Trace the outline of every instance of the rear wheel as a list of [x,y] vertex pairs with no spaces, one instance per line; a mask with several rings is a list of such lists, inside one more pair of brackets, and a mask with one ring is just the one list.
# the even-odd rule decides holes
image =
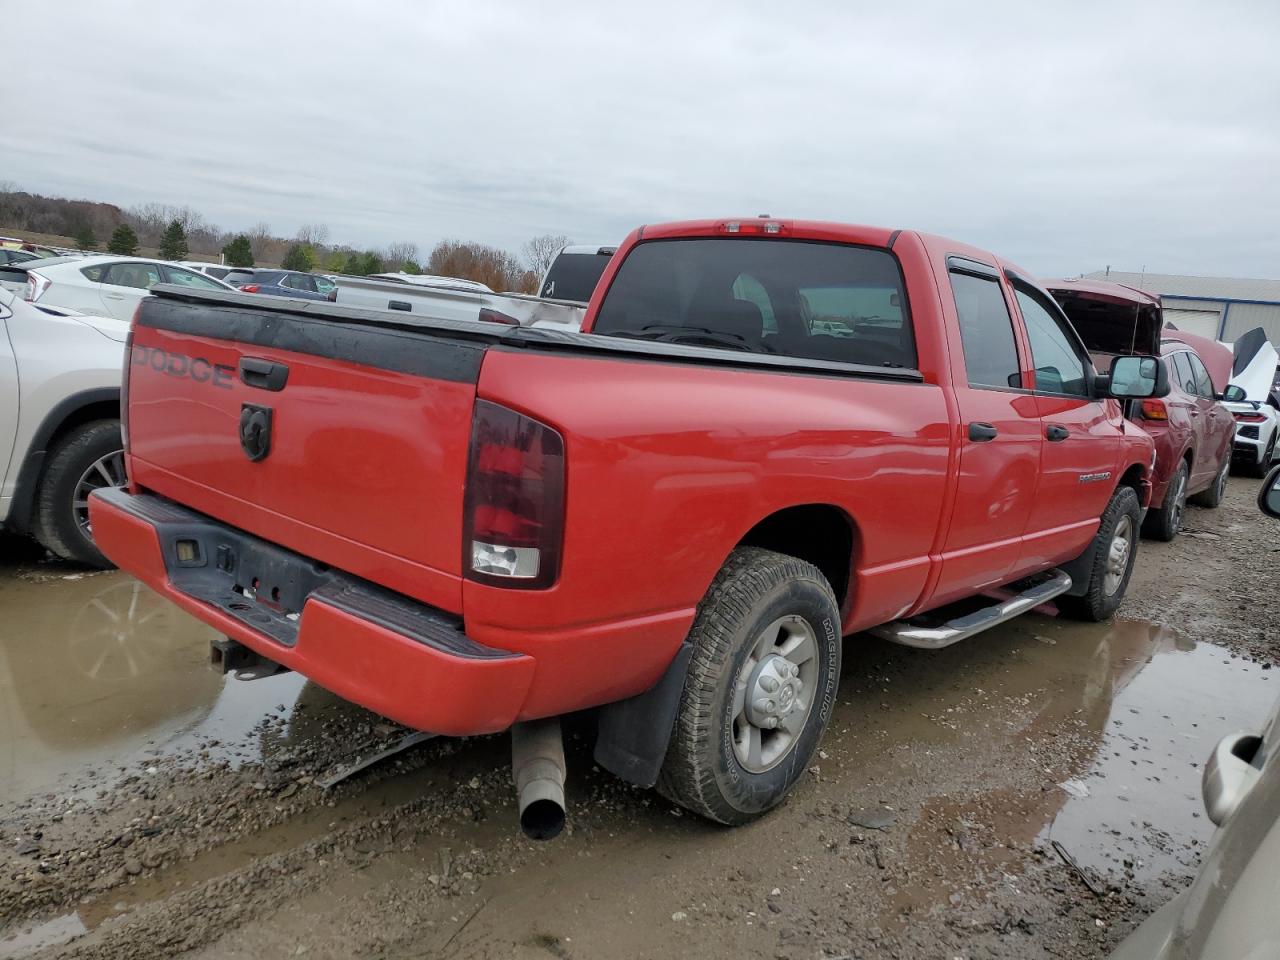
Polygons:
[[34,534],[41,544],[57,556],[97,568],[109,568],[111,564],[94,544],[88,512],[88,496],[95,489],[124,485],[126,479],[119,420],[98,420],[77,427],[61,438],[53,450],[41,480],[37,496]]
[[796,558],[757,548],[740,548],[731,555],[702,601],[690,635],[693,651],[670,744],[657,784],[659,791],[684,807],[719,823],[741,825],[779,804],[807,766],[830,719],[840,672],[841,648],[839,609],[830,586],[817,567]]
[[1175,538],[1180,528],[1187,499],[1186,489],[1189,477],[1189,470],[1186,460],[1183,460],[1169,483],[1163,506],[1149,510],[1141,531],[1148,537],[1168,542]]
[[1116,490],[1103,514],[1093,547],[1093,561],[1089,568],[1088,581],[1083,595],[1058,597],[1057,604],[1062,613],[1077,619],[1096,621],[1109,619],[1120,605],[1132,573],[1137,551],[1140,505],[1136,491],[1123,485]]
[[1224,459],[1223,463],[1211,486],[1207,489],[1189,498],[1190,502],[1206,508],[1216,508],[1221,504],[1225,496],[1230,470],[1230,455],[1228,454]]
[[1274,431],[1260,459],[1252,463],[1250,472],[1252,476],[1259,478],[1265,477],[1271,466],[1274,458],[1276,443],[1276,432]]

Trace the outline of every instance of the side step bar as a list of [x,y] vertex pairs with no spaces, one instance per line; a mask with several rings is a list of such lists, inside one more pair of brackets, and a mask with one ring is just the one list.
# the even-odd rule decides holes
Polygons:
[[1064,572],[1055,570],[1045,580],[1041,580],[1009,599],[940,624],[924,625],[907,621],[896,621],[872,628],[869,632],[884,639],[905,645],[925,649],[939,649],[963,640],[1024,613],[1068,591],[1072,585],[1071,577]]

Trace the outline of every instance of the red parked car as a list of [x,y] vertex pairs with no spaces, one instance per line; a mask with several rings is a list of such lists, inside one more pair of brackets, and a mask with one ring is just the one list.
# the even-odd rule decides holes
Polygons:
[[934,650],[1053,600],[1064,613],[1098,621],[1114,614],[1131,576],[1154,453],[1151,438],[1125,422],[1120,402],[1167,394],[1158,357],[1120,357],[1102,376],[1053,298],[1016,266],[976,247],[910,231],[789,220],[734,219],[648,226],[632,233],[595,286],[582,332],[516,327],[159,286],[137,312],[126,375],[128,488],[93,495],[90,511],[97,545],[119,565],[232,639],[219,650],[224,666],[265,659],[297,670],[330,690],[420,730],[468,735],[511,728],[522,821],[533,836],[552,836],[563,786],[557,715],[600,706],[596,761],[716,821],[741,824],[778,804],[811,761],[835,703],[843,636],[869,629],[895,642]]
[[1232,352],[1214,341],[1164,328],[1159,298],[1141,291],[1112,282],[1087,280],[1054,280],[1044,283],[1064,309],[1100,367],[1105,368],[1115,355],[1158,354],[1166,370],[1171,389],[1167,397],[1141,400],[1129,405],[1128,416],[1154,438],[1157,452],[1151,506],[1143,525],[1144,534],[1167,542],[1177,536],[1187,500],[1204,507],[1218,507],[1223,497],[1230,468],[1235,421],[1231,413],[1220,401],[1231,370]]

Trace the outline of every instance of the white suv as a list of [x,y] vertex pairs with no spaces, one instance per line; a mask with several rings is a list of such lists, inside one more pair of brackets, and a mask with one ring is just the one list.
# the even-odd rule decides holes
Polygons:
[[95,488],[125,483],[120,426],[121,373],[130,322],[96,316],[85,316],[64,308],[29,303],[13,292],[0,289],[0,528],[33,536],[54,554],[91,566],[110,566],[93,544],[87,509],[87,495]]
[[200,289],[225,290],[234,289],[221,281],[192,270],[162,261],[140,258],[105,255],[45,264],[32,263],[27,270],[27,283],[24,297],[30,302],[67,308],[84,313],[110,316],[126,322],[130,321],[138,305],[154,284],[171,283]]

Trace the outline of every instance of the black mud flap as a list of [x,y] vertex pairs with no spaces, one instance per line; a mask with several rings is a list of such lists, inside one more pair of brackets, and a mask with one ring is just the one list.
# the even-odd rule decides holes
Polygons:
[[692,646],[685,640],[658,682],[646,692],[602,707],[599,712],[597,739],[593,758],[604,768],[625,781],[647,788],[655,784],[667,751],[682,693]]

